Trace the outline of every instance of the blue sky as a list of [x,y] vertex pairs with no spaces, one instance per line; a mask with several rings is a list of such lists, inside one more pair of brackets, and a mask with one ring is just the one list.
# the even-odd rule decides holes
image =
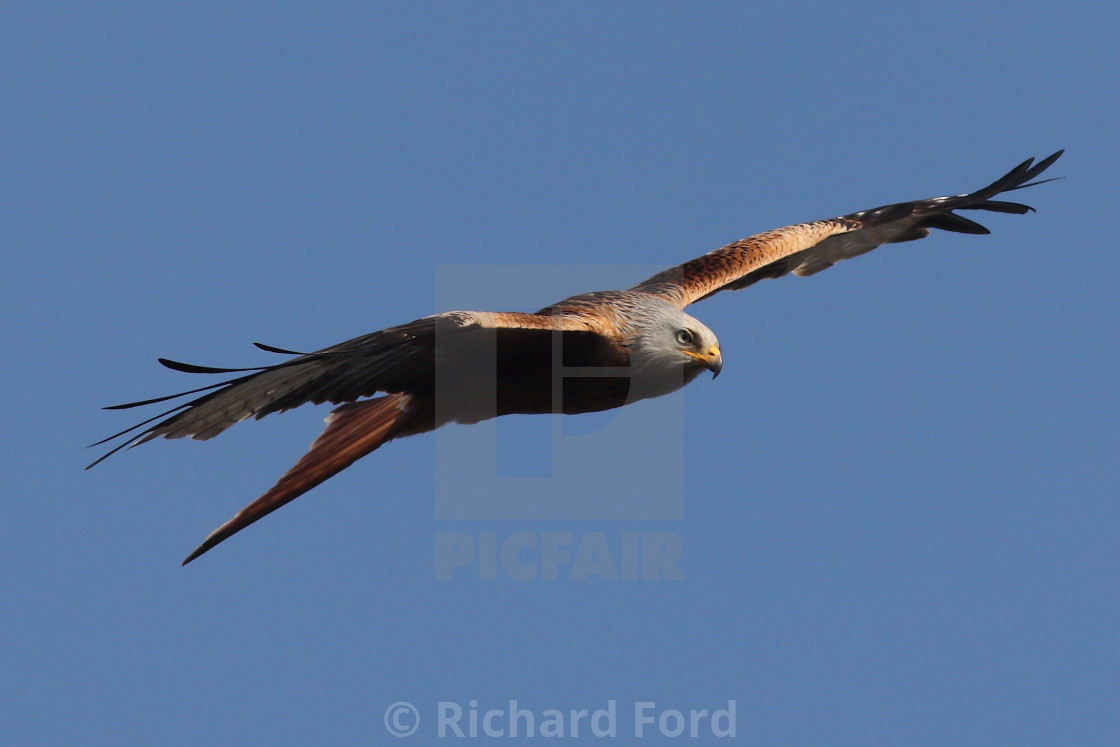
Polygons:
[[[635,703],[655,702],[652,712],[736,709],[736,741],[751,744],[1110,744],[1120,728],[1117,465],[1118,259],[1113,221],[1120,179],[1117,10],[1107,3],[640,3],[10,4],[0,9],[0,284],[7,397],[0,578],[0,741],[9,744],[383,744],[389,705],[407,700],[421,715],[412,743],[436,743],[438,702],[479,710],[617,709],[617,741],[633,735]],[[528,309],[573,293],[621,285],[761,229],[982,186],[1022,160],[1067,147],[1054,182],[1020,194],[1038,213],[987,218],[992,236],[945,235],[880,250],[811,278],[770,281],[690,308],[721,337],[726,369],[653,410],[563,422],[526,418],[395,442],[183,569],[178,562],[211,530],[270,485],[318,433],[327,408],[307,408],[235,427],[214,441],[149,443],[84,472],[89,443],[135,422],[99,407],[199,385],[156,364],[158,355],[216,366],[273,362],[250,341],[309,350],[444,309],[467,293]],[[585,470],[607,503],[625,498],[611,480],[658,467],[679,519],[630,509],[629,518],[437,518],[440,501],[478,488],[454,439],[496,442],[497,479],[560,480],[556,443],[600,443],[610,457]],[[634,538],[675,543],[682,579],[572,578],[583,543],[627,568]],[[482,562],[484,545],[510,543],[518,563],[555,562],[558,579],[516,580],[499,561],[492,580]],[[474,542],[477,559],[438,581],[441,537]],[[645,469],[633,443],[661,432]],[[706,740],[664,737],[655,722],[638,743]]]

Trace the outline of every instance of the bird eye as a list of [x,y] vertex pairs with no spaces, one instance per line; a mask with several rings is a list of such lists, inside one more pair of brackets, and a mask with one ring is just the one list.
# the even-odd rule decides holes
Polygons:
[[677,341],[682,345],[691,345],[694,341],[694,335],[689,329],[681,329],[677,331],[676,336]]

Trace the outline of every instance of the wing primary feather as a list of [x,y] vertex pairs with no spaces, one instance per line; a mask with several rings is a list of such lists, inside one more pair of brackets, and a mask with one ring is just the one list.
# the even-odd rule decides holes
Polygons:
[[971,234],[989,234],[990,230],[975,222],[950,212],[934,214],[922,222],[922,225],[928,228],[936,228],[952,232]]
[[184,396],[222,387],[226,386],[240,380],[236,379],[206,386],[182,392],[141,401],[108,406],[101,408],[107,410],[117,410],[128,409],[166,401],[178,398]]
[[1006,189],[1005,191],[1012,191],[1035,186],[1064,179],[1064,177],[1059,176],[1045,179],[1036,180]]
[[[192,403],[184,403],[176,407],[161,413],[134,425],[113,435],[91,444],[87,448],[98,446],[136,430],[154,421],[189,407]],[[119,444],[84,468],[88,470],[118,451],[138,444],[145,434],[141,434]]]
[[158,362],[165,367],[180,372],[194,374],[218,374],[252,372],[258,372],[306,363],[313,360],[352,355],[358,351],[344,350],[334,351],[328,350],[311,353],[303,353],[276,348],[258,343],[252,343],[256,346],[268,352],[300,356],[291,360],[265,366],[236,368],[213,367],[187,363],[164,358],[158,358]]
[[983,209],[994,212],[999,212],[1017,214],[1025,214],[1029,212],[1035,212],[1033,208],[1024,204],[1004,201],[998,201],[988,200],[983,203]]
[[225,368],[204,366],[176,361],[164,358],[158,358],[158,362],[165,367],[169,369],[181,372],[195,374],[218,374],[233,373],[255,371],[263,371],[271,366],[238,368]]
[[304,356],[311,353],[300,352],[281,348],[258,342],[253,342],[252,344],[263,351],[278,354]]

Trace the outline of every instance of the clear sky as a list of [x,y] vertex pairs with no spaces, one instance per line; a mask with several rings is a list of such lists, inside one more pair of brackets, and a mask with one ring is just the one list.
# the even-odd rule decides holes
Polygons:
[[[1117,209],[1120,191],[1119,14],[1113,3],[7,3],[0,9],[0,306],[5,364],[4,497],[0,514],[0,742],[5,744],[368,744],[389,742],[385,716],[394,702],[415,705],[420,721],[407,743],[437,743],[440,702],[509,735],[510,701],[533,713],[538,734],[550,711],[588,710],[575,741],[594,741],[591,714],[613,702],[616,741],[671,742],[677,712],[708,711],[676,741],[716,742],[711,729],[736,728],[724,742],[768,745],[1112,744],[1120,730]],[[158,355],[202,364],[246,366],[275,362],[250,342],[311,350],[465,303],[529,309],[579,292],[623,285],[758,230],[984,185],[1027,157],[1069,149],[1051,172],[1064,179],[1016,194],[1039,210],[1027,216],[991,215],[990,237],[946,234],[883,249],[807,279],[768,281],[691,307],[721,338],[726,368],[675,397],[619,417],[517,418],[393,443],[183,569],[178,562],[209,532],[270,485],[318,434],[327,407],[242,424],[210,442],[158,441],[81,468],[100,453],[84,446],[148,415],[100,411],[103,406],[200,386],[200,379],[159,367]],[[520,485],[531,504],[520,514],[491,485]],[[388,724],[409,726],[414,714],[389,710]],[[471,448],[493,445],[481,470]]]

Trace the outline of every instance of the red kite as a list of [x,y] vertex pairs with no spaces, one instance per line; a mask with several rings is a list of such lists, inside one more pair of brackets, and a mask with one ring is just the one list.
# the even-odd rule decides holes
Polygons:
[[764,278],[813,274],[882,245],[924,238],[931,228],[970,234],[988,234],[988,229],[954,212],[961,209],[1023,214],[1033,210],[1025,204],[990,199],[998,194],[1046,182],[1033,180],[1060,157],[1062,150],[1037,163],[1030,158],[990,185],[969,194],[901,203],[764,232],[735,242],[649,278],[628,289],[576,295],[533,313],[451,311],[388,328],[307,355],[258,344],[265,351],[297,356],[277,365],[243,369],[212,368],[159,359],[165,367],[189,373],[244,373],[238,378],[178,394],[105,408],[131,408],[203,392],[209,392],[97,443],[105,443],[158,420],[90,465],[122,449],[160,437],[210,439],[237,422],[287,410],[309,402],[337,404],[310,450],[271,488],[211,534],[183,561],[184,565],[232,535],[304,493],[392,439],[431,431],[449,422],[472,423],[507,414],[582,413],[606,410],[678,390],[706,370],[718,376],[723,363],[715,333],[682,309],[721,291],[742,289]]

